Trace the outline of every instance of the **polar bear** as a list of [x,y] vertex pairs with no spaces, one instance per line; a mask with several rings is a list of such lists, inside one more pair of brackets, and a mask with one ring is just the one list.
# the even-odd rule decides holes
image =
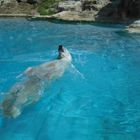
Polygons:
[[40,99],[41,95],[41,93],[44,81],[51,81],[60,77],[61,77],[70,64],[72,60],[71,54],[70,54],[68,50],[61,45],[59,45],[58,52],[59,54],[57,59],[53,61],[45,63],[42,64],[38,66],[32,67],[27,68],[23,73],[23,75],[27,77],[27,80],[23,81],[24,82],[17,83],[11,88],[1,105],[2,107],[3,113],[5,116],[15,118],[19,116],[20,115],[23,108],[28,105],[38,101]]

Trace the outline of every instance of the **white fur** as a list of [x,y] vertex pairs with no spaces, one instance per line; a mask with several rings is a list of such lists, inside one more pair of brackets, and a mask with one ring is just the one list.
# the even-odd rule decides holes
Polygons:
[[25,81],[20,83],[15,84],[11,89],[2,104],[3,111],[5,116],[11,117],[15,118],[21,114],[22,108],[23,108],[28,105],[39,100],[40,98],[40,93],[42,86],[42,82],[46,81],[47,80],[49,81],[60,77],[62,76],[66,69],[68,67],[72,60],[72,58],[68,50],[64,48],[64,52],[62,54],[62,58],[46,63],[44,63],[38,66],[34,67],[30,67],[25,70],[23,74],[24,75],[29,79]]

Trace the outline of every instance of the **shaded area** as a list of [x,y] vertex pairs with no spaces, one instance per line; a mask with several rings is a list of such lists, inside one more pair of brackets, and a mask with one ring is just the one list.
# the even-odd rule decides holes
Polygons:
[[121,17],[124,18],[130,17],[131,18],[140,18],[140,0],[121,0],[118,6],[118,15],[119,13]]
[[106,5],[98,12],[96,20],[100,20],[101,19],[105,20],[118,21],[128,21],[135,20],[140,18],[140,0],[110,0],[110,2]]

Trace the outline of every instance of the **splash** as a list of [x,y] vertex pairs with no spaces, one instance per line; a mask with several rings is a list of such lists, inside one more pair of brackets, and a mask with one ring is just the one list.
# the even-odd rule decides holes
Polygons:
[[86,79],[84,75],[72,64],[71,65],[72,70],[71,68],[72,71],[71,72],[75,74],[80,76],[82,79]]

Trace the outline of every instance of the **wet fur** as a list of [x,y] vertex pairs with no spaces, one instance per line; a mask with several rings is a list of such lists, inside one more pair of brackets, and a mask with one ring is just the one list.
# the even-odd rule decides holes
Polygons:
[[63,52],[63,57],[60,59],[56,60],[46,63],[44,63],[38,66],[34,67],[30,67],[26,69],[23,73],[27,78],[27,80],[20,83],[16,83],[11,89],[5,98],[5,99],[2,104],[3,112],[3,113],[5,116],[15,118],[20,115],[23,108],[28,105],[38,101],[40,99],[41,95],[41,93],[40,93],[43,86],[41,85],[45,82],[43,81],[50,81],[54,79],[56,79],[62,76],[66,69],[69,65],[71,61],[71,57],[68,51],[66,50],[67,51]]

